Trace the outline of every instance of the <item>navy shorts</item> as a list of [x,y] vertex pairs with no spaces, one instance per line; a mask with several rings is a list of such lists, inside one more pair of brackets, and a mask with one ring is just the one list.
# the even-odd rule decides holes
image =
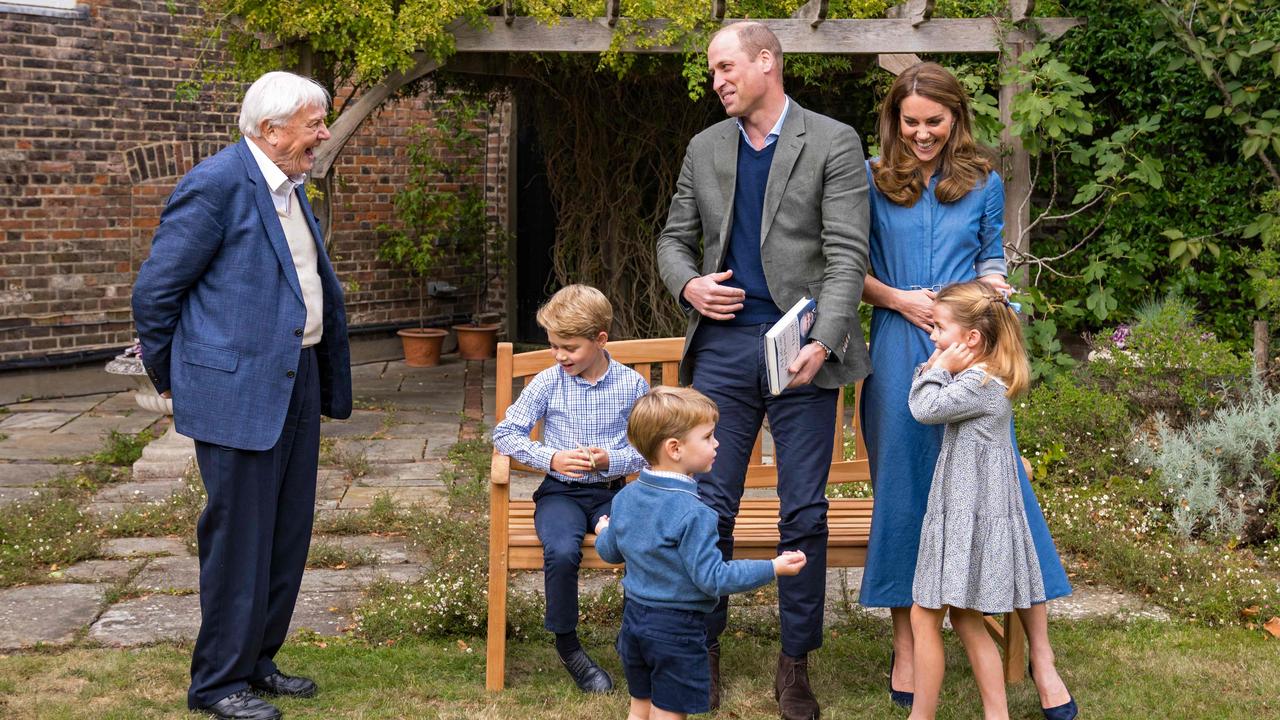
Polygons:
[[711,680],[706,641],[706,613],[650,607],[630,599],[625,603],[623,618],[616,645],[631,697],[650,700],[652,705],[666,711],[691,714],[709,712]]

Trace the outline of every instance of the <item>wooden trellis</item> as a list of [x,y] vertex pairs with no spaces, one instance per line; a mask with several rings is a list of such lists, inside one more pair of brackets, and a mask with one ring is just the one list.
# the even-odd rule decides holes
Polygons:
[[[1054,39],[1083,22],[1075,18],[1032,18],[1033,0],[1010,0],[1008,18],[933,18],[934,0],[911,0],[891,8],[884,19],[829,19],[827,0],[811,0],[788,18],[755,19],[777,34],[785,53],[876,55],[879,66],[895,75],[919,60],[915,53],[999,54],[1004,67],[1043,38]],[[495,58],[528,53],[567,53],[598,54],[610,49],[619,17],[620,0],[606,0],[606,15],[599,18],[562,18],[553,26],[514,14],[512,0],[504,0],[490,28],[476,28],[461,22],[453,28],[457,53],[445,62],[452,68],[484,72]],[[1021,88],[1003,84],[999,93],[1000,118],[1006,129],[1001,133],[1002,176],[1006,187],[1005,238],[1021,254],[1029,250],[1025,229],[1029,225],[1030,161],[1018,138],[1009,133],[1013,98]],[[325,178],[338,154],[367,118],[401,87],[439,69],[443,64],[421,52],[408,70],[395,73],[367,90],[342,112],[331,128],[332,139],[319,148],[312,176]],[[686,53],[685,46],[639,47],[629,43],[622,51],[643,54]],[[720,23],[736,22],[739,18],[725,18],[725,0],[710,0],[709,16]],[[669,23],[659,19],[636,22],[642,31],[658,32]]]

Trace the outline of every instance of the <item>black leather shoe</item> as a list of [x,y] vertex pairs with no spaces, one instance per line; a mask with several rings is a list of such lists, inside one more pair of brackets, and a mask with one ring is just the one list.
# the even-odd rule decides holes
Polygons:
[[197,709],[221,720],[279,720],[282,716],[281,712],[273,705],[256,696],[248,690],[242,690],[224,698],[209,706]]
[[613,691],[613,682],[609,674],[589,657],[584,650],[578,649],[571,652],[567,657],[560,658],[562,663],[573,679],[578,688],[585,693],[599,694]]
[[257,694],[272,696],[284,696],[302,698],[313,697],[319,691],[316,683],[309,678],[290,676],[278,671],[272,674],[250,682],[251,687]]

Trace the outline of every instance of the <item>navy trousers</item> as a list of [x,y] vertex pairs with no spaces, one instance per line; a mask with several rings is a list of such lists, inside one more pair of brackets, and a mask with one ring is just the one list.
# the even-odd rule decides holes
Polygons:
[[[807,565],[798,576],[778,578],[782,652],[797,657],[821,646],[825,595],[828,504],[825,491],[833,449],[837,390],[808,385],[784,391],[779,397],[769,393],[762,338],[770,325],[731,326],[704,324],[697,331],[689,351],[693,366],[693,387],[710,397],[719,406],[720,418],[714,432],[720,448],[711,472],[697,476],[701,498],[719,515],[720,548],[726,560],[733,558],[732,534],[744,489],[746,469],[764,416],[768,415],[776,456],[780,513],[778,550],[801,550],[807,555]],[[727,625],[728,597],[724,596],[708,618],[708,643],[714,644]]]
[[245,451],[196,441],[196,457],[209,500],[197,526],[200,573],[201,625],[193,653],[188,703],[191,708],[205,707],[249,686],[249,681],[277,672],[273,659],[286,638],[308,554],[315,502],[320,423],[320,385],[315,350],[309,348],[301,350],[293,391],[281,436],[273,448],[263,451]]
[[593,530],[601,515],[610,514],[612,499],[624,484],[622,478],[606,483],[577,484],[563,482],[548,475],[533,496],[535,504],[535,529],[544,550],[545,628],[552,633],[567,633],[576,630],[579,610],[578,577],[581,560],[581,543],[586,533]]

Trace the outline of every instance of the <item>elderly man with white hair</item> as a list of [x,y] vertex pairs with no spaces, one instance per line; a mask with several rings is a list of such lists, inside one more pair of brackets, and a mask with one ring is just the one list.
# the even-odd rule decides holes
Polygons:
[[269,72],[257,80],[246,93],[238,123],[244,139],[198,164],[181,180],[168,201],[134,287],[132,305],[146,369],[157,390],[173,399],[176,430],[195,439],[197,460],[209,500],[197,527],[200,568],[201,625],[193,653],[188,706],[219,718],[266,720],[282,717],[280,711],[261,696],[312,697],[318,690],[313,680],[282,674],[273,659],[286,637],[306,562],[314,511],[321,414],[338,419],[350,417],[352,402],[348,337],[342,289],[325,253],[319,229],[303,188],[317,146],[330,137],[325,121],[330,94],[314,81],[286,72]]

